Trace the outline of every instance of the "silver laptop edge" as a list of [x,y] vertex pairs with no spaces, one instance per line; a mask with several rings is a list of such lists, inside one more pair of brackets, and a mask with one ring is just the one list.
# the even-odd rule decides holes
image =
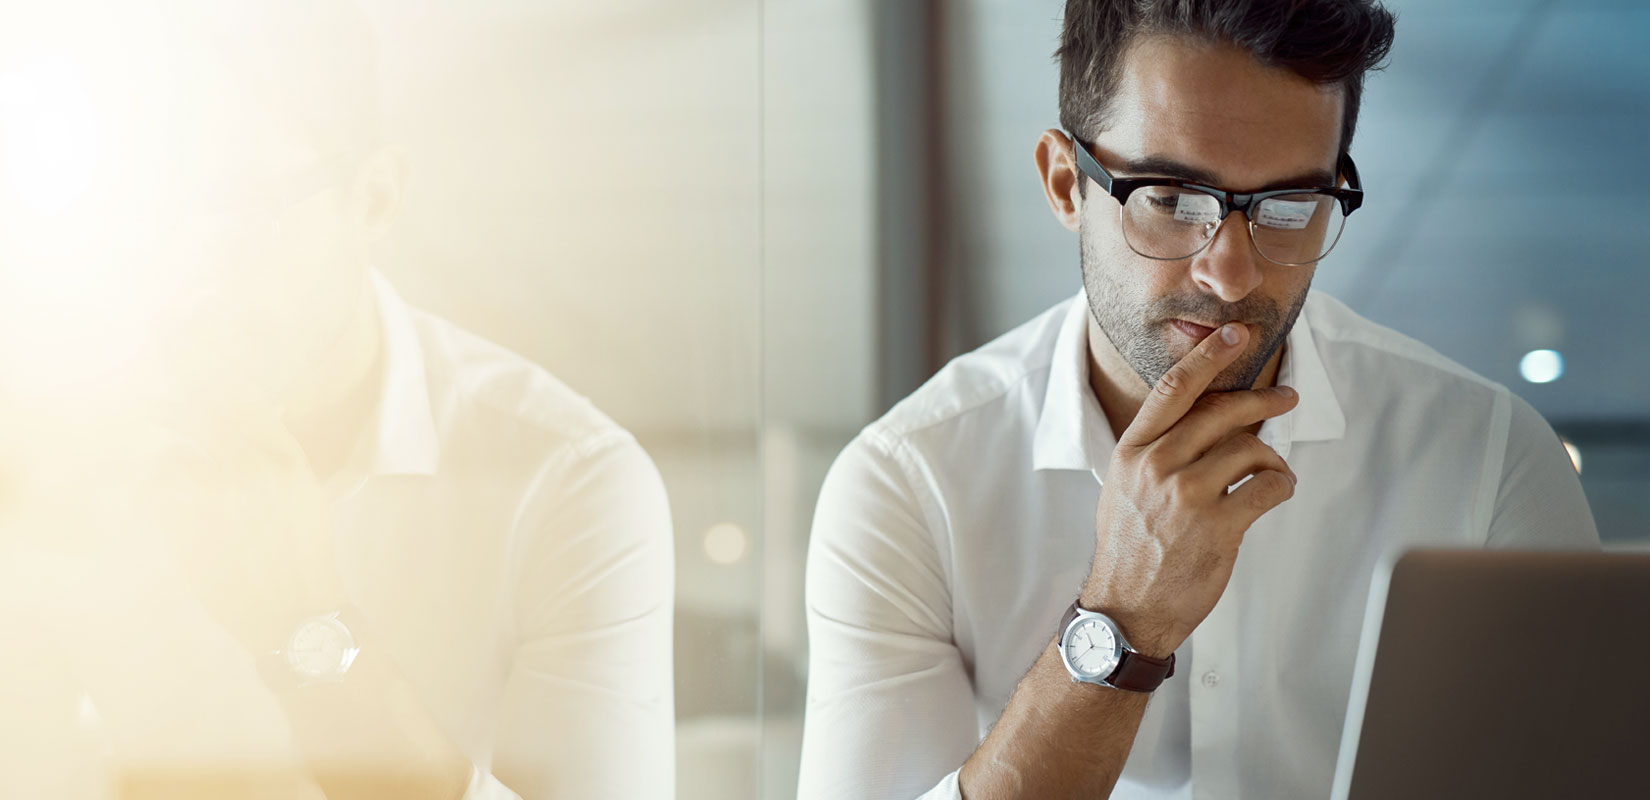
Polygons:
[[1348,705],[1330,800],[1347,800],[1350,794],[1352,775],[1375,662],[1376,651],[1392,575],[1397,561],[1406,551],[1396,551],[1384,555],[1378,562],[1372,577]]

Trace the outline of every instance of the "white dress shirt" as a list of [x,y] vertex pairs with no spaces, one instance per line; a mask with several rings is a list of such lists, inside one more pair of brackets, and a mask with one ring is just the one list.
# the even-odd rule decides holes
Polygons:
[[351,598],[449,736],[477,765],[468,800],[569,800],[667,798],[674,796],[673,605],[673,542],[668,504],[657,470],[633,437],[544,370],[439,318],[407,307],[387,283],[373,275],[385,337],[385,374],[374,429],[355,452],[352,466],[331,482],[338,564]]
[[[674,796],[675,764],[672,663],[673,543],[668,505],[658,472],[633,437],[543,370],[438,318],[410,309],[376,273],[372,280],[383,333],[382,368],[371,416],[354,441],[346,465],[322,487],[330,500],[334,557],[343,588],[364,622],[360,644],[393,662],[438,726],[474,764],[466,800],[649,800]],[[253,655],[207,614],[158,529],[122,513],[117,490],[143,477],[98,463],[81,446],[50,490],[33,491],[12,471],[4,476],[15,494],[43,496],[23,518],[10,501],[0,519],[0,702],[8,711],[0,730],[0,797],[102,798],[122,796],[112,782],[144,771],[203,778],[275,765],[302,765],[284,711],[262,681]],[[282,796],[319,797],[317,786],[273,790]],[[68,504],[113,512],[70,514],[58,510]]]
[[[807,568],[810,674],[799,796],[802,800],[960,798],[956,772],[1003,710],[1018,682],[1046,646],[1089,571],[1095,548],[1095,510],[1115,440],[1088,382],[1087,301],[1082,293],[951,364],[857,437],[832,466],[817,507]],[[1264,422],[1258,436],[1285,458],[1300,479],[1295,495],[1249,528],[1224,596],[1177,654],[1176,671],[1149,703],[1113,797],[1286,800],[1329,795],[1371,573],[1383,554],[1412,545],[1598,548],[1597,533],[1577,477],[1557,436],[1526,402],[1414,341],[1363,319],[1332,297],[1313,291],[1286,343],[1277,380],[1301,395],[1295,410]]]

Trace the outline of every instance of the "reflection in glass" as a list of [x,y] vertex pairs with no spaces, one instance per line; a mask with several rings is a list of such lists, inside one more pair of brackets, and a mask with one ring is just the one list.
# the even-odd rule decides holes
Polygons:
[[[669,797],[674,793],[673,538],[663,481],[637,439],[578,392],[521,356],[407,302],[389,276],[398,273],[395,220],[419,192],[416,155],[396,148],[380,110],[379,39],[365,12],[341,2],[80,1],[9,15],[0,52],[0,246],[3,252],[0,516],[6,642],[0,685],[9,712],[0,753],[0,794],[9,797]],[[429,171],[465,169],[437,160]]]

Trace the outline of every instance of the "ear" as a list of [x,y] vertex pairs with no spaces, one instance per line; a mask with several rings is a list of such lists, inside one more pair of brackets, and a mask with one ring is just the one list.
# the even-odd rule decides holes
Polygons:
[[351,208],[353,215],[371,239],[377,239],[385,233],[398,215],[408,175],[408,163],[404,153],[398,149],[378,148],[367,157],[357,172],[352,189],[353,201]]
[[1058,129],[1050,129],[1043,132],[1036,145],[1034,157],[1046,198],[1055,216],[1068,230],[1079,233],[1081,225],[1082,196],[1079,189],[1084,178],[1077,168],[1072,148],[1077,145]]

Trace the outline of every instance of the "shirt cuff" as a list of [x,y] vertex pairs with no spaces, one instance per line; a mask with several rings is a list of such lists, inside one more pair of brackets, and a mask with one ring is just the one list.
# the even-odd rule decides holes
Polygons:
[[951,773],[941,780],[936,786],[914,800],[964,800],[960,791],[959,776],[960,770]]
[[489,773],[482,773],[478,766],[473,766],[471,779],[462,800],[523,800],[518,795],[505,786]]

